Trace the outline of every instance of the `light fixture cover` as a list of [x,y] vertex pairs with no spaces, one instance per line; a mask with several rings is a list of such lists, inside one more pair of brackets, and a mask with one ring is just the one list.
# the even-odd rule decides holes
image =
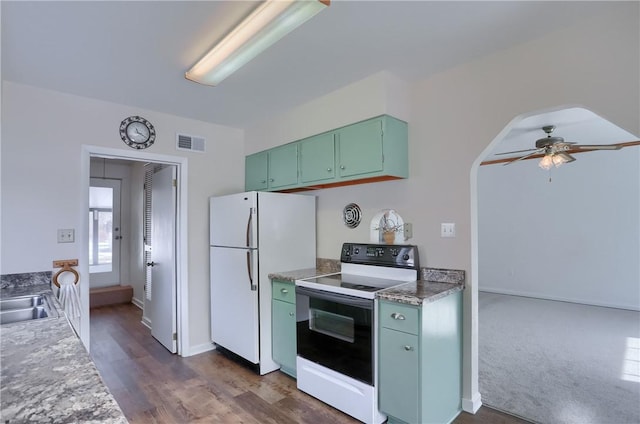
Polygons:
[[538,164],[540,168],[547,170],[551,169],[553,165],[553,160],[551,155],[545,155]]
[[206,85],[216,85],[277,41],[309,19],[329,5],[329,0],[267,0],[258,7],[244,20],[216,45],[184,75],[188,79]]

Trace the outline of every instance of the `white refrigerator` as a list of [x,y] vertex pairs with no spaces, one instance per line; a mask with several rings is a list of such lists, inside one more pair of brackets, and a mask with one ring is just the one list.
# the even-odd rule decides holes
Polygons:
[[210,198],[210,254],[211,338],[214,343],[259,366],[259,371],[262,375],[280,368],[272,359],[271,331],[271,284],[267,274],[316,267],[316,207],[315,196],[264,192],[247,192]]

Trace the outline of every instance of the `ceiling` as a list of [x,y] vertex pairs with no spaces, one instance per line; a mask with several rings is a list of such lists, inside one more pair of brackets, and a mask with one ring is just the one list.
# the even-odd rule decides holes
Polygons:
[[242,128],[384,70],[408,81],[417,80],[499,50],[543,35],[578,20],[602,13],[616,5],[609,2],[573,1],[553,2],[525,1],[507,2],[347,1],[333,0],[329,7],[274,45],[216,87],[209,87],[185,80],[184,72],[257,5],[256,1],[90,1],[58,2],[0,1],[2,12],[2,79],[229,126]]

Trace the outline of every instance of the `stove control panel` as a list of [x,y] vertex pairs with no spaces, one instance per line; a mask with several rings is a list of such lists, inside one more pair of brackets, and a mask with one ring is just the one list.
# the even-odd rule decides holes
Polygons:
[[344,262],[358,264],[384,266],[404,268],[409,268],[419,270],[420,268],[417,246],[413,245],[396,245],[374,244],[344,243],[342,247],[341,256],[341,261]]

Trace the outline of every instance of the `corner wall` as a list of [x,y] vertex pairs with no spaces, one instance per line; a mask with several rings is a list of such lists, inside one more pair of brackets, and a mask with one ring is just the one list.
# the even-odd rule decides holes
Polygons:
[[[476,177],[469,174],[473,163],[483,150],[512,118],[526,112],[564,104],[582,104],[636,135],[640,129],[640,75],[638,3],[621,4],[619,12],[565,28],[539,39],[492,55],[408,85],[408,90],[389,92],[401,99],[408,91],[408,104],[400,102],[409,112],[409,116],[397,116],[409,122],[410,179],[314,191],[318,198],[317,232],[317,256],[338,259],[340,244],[345,241],[368,242],[368,224],[375,212],[384,208],[393,208],[408,222],[413,223],[414,237],[407,242],[418,245],[422,266],[462,269],[467,271],[467,287],[464,293],[464,381],[463,394],[465,409],[470,410],[479,405],[477,361],[477,276],[471,274],[471,183]],[[385,93],[392,85],[373,76],[257,125],[246,132],[246,154],[308,136],[381,113],[398,114],[386,96],[371,97],[372,92]],[[363,223],[353,231],[342,225],[341,210],[350,201],[359,204],[363,210]],[[457,238],[439,238],[441,222],[456,222]],[[372,90],[362,90],[371,83]]]

